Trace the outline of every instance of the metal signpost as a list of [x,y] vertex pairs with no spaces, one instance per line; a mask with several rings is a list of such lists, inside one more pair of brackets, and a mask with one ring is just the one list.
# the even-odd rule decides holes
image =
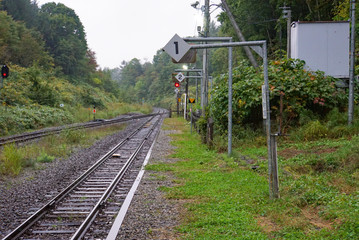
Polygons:
[[190,112],[191,116],[190,120],[191,124],[191,130],[190,131],[192,135],[193,118],[192,109],[192,104],[195,103],[195,99],[193,98],[189,98],[190,108]]
[[[228,111],[229,115],[228,120],[228,135],[229,141],[231,140],[232,128],[232,47],[245,46],[256,46],[256,51],[263,59],[264,83],[264,87],[266,99],[266,120],[265,118],[266,126],[267,144],[268,158],[269,178],[269,182],[270,198],[279,198],[278,175],[278,171],[277,167],[276,158],[273,157],[274,153],[272,153],[273,150],[271,146],[271,137],[270,114],[269,92],[268,73],[267,44],[267,41],[247,41],[245,42],[238,42],[216,43],[194,45],[190,45],[190,48],[195,49],[201,49],[218,48],[227,47],[229,50],[229,77],[228,82],[229,86],[228,95]],[[191,39],[193,38],[185,38],[184,41],[190,41],[209,42],[211,38],[203,38],[202,40],[198,40],[202,38]],[[228,147],[228,154],[231,155],[231,142],[229,142]],[[214,42],[215,41],[219,41],[217,38]],[[171,54],[164,49],[167,53]]]
[[203,78],[202,73],[202,69],[189,69],[185,70],[181,69],[175,69],[175,72],[185,72],[189,73],[193,72],[198,74],[200,76],[187,76],[188,79],[190,79],[194,78],[196,81],[196,95],[195,99],[199,100],[198,99],[198,79],[202,79]]

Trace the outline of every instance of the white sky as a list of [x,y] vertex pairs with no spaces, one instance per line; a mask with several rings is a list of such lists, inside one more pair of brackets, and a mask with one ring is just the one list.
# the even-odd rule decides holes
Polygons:
[[[203,15],[201,11],[195,9],[189,6],[197,0],[54,0],[37,0],[39,7],[43,4],[49,2],[63,3],[68,7],[74,9],[84,26],[87,37],[87,42],[90,49],[96,52],[97,61],[101,68],[107,67],[112,68],[119,67],[123,60],[128,61],[134,58],[148,61],[152,61],[153,57],[159,49],[163,48],[176,32],[180,37],[193,36],[197,36],[197,25],[202,26],[203,20]],[[218,13],[218,11],[211,14],[211,21],[215,20]],[[221,2],[218,0],[212,0],[211,4]],[[200,0],[200,6],[204,5],[204,0]],[[212,6],[211,11],[216,8]]]

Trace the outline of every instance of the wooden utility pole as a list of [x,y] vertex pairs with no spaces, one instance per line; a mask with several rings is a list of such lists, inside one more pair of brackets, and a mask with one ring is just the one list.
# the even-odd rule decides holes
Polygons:
[[[226,1],[227,0],[221,0],[223,6],[235,31],[240,41],[244,42],[246,41],[243,35],[232,14]],[[249,59],[249,60],[254,67],[257,68],[259,67],[257,62],[248,46],[246,46],[242,47],[244,48],[246,54]]]

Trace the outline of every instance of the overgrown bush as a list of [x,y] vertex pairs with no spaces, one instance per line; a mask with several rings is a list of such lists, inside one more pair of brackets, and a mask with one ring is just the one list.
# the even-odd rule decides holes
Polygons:
[[70,113],[67,112],[63,109],[54,108],[36,105],[32,105],[31,107],[0,107],[0,135],[4,136],[10,134],[17,133],[32,129],[36,129],[48,126],[61,125],[73,122],[73,118]]
[[60,134],[65,137],[67,143],[76,144],[81,142],[86,137],[84,131],[85,130],[75,130],[67,129],[69,130],[65,130]]
[[[279,116],[280,96],[283,95],[283,111],[284,123],[288,125],[298,124],[301,114],[314,115],[322,118],[334,107],[342,108],[346,103],[346,95],[343,89],[336,88],[335,83],[336,79],[324,75],[324,73],[319,71],[315,72],[308,71],[304,69],[304,61],[292,59],[284,59],[277,61],[270,61],[268,68],[270,95],[270,102],[273,120]],[[257,71],[246,62],[241,62],[238,67],[233,70],[233,120],[234,124],[247,124],[260,126],[262,119],[262,98],[261,87],[264,83],[263,70]],[[214,89],[212,92],[212,100],[209,105],[218,128],[222,130],[227,129],[228,103],[228,75],[224,75],[216,79]]]
[[1,156],[1,172],[3,172],[3,174],[7,174],[17,176],[20,172],[22,168],[23,162],[24,157],[22,152],[17,148],[15,144],[8,144],[10,145],[5,145]]

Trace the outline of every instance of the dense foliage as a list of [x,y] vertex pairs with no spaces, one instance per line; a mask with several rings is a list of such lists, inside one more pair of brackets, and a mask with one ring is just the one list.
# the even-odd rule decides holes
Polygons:
[[[231,0],[227,0],[230,8],[235,18],[237,23],[247,40],[261,40],[266,39],[269,44],[269,48],[273,51],[279,49],[286,49],[286,19],[283,18],[282,7],[286,6],[291,8],[292,21],[321,21],[342,20],[349,20],[349,0],[318,0],[314,1],[292,0],[273,0],[269,1],[265,0],[249,0],[243,1]],[[221,23],[221,31],[223,34],[232,36],[237,39],[236,35],[230,22],[225,13],[221,13],[218,19]]]
[[[346,98],[345,91],[335,86],[335,79],[331,77],[326,77],[321,71],[313,72],[304,70],[304,61],[289,59],[277,61],[271,61],[268,70],[270,90],[270,100],[272,113],[272,117],[275,118],[279,116],[280,96],[283,95],[283,113],[286,124],[298,123],[301,116],[314,117],[312,116],[324,117],[328,111],[336,107],[342,108]],[[250,65],[243,61],[233,72],[233,118],[235,123],[240,124],[244,123],[253,125],[260,123],[262,118],[262,98],[261,87],[264,82],[262,71],[258,72]],[[211,112],[220,130],[225,131],[227,127],[228,85],[227,80],[229,76],[225,75],[217,79],[215,88],[212,93],[212,100],[210,106]]]
[[[28,106],[35,105],[57,107],[61,103],[68,105],[96,106],[103,107],[109,102],[118,100],[130,103],[150,102],[167,107],[175,104],[175,93],[170,74],[183,65],[173,64],[166,53],[158,51],[151,62],[143,62],[136,58],[121,64],[117,69],[98,69],[95,52],[88,48],[84,28],[79,18],[73,10],[60,3],[48,3],[39,7],[35,1],[27,0],[1,0],[0,22],[3,26],[0,31],[0,59],[11,66],[11,75],[4,86],[0,99],[6,106]],[[286,26],[281,7],[286,6],[292,7],[292,21],[345,20],[349,18],[349,0],[333,0],[301,1],[297,0],[245,1],[227,0],[235,19],[247,40],[259,40],[266,39],[269,43],[269,55],[271,59],[281,59],[276,56],[277,50],[286,50]],[[337,106],[341,107],[345,98],[341,90],[334,87],[333,79],[325,78],[322,73],[312,73],[303,71],[303,62],[288,60],[272,61],[269,71],[272,87],[273,114],[276,118],[280,93],[284,93],[284,119],[298,121],[302,112],[309,111],[314,115],[323,116],[333,107]],[[238,67],[235,73],[234,111],[237,123],[259,122],[261,118],[260,86],[262,82],[262,75],[244,63],[240,48],[234,48],[234,65]],[[227,93],[226,78],[223,74],[227,73],[227,50],[223,49],[210,50],[210,75],[217,77],[211,112],[222,123],[227,110],[226,99]],[[228,36],[237,37],[225,13],[221,13],[218,18],[221,25],[216,27],[212,22],[210,28],[210,36]],[[202,52],[198,51],[196,64],[188,67],[201,68]],[[221,124],[224,130],[226,124]]]
[[51,125],[56,125],[73,122],[77,117],[79,109],[95,106],[99,109],[105,109],[108,104],[118,101],[119,91],[118,83],[112,79],[111,71],[107,69],[102,70],[98,68],[95,52],[88,49],[83,25],[74,11],[62,4],[50,3],[42,5],[40,9],[35,1],[25,0],[2,0],[0,4],[0,22],[1,26],[0,33],[0,64],[6,64],[10,69],[10,76],[3,81],[0,91],[1,110],[0,115],[2,125],[0,135],[8,134]]
[[161,51],[158,51],[154,58],[152,63],[147,62],[143,64],[137,59],[133,59],[128,62],[124,61],[120,67],[112,70],[113,78],[118,80],[121,88],[120,93],[120,99],[125,102],[151,102],[168,108],[169,103],[166,98],[169,96],[174,96],[174,90],[171,78],[171,75],[174,69],[181,67],[172,63],[170,57],[165,53]]

